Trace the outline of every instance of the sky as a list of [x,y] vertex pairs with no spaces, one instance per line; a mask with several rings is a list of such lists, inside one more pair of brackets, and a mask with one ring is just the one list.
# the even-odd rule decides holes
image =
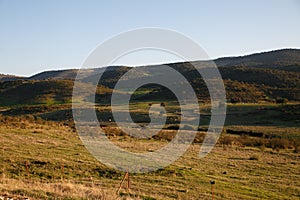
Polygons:
[[[29,76],[45,70],[79,68],[91,52],[100,44],[115,35],[138,28],[153,27],[174,30],[192,39],[204,49],[210,58],[242,55],[257,52],[283,48],[300,48],[300,0],[251,0],[247,1],[233,0],[224,1],[220,0],[201,1],[197,0],[128,0],[124,1],[120,0],[99,1],[81,0],[0,0],[0,74],[11,74],[25,76]],[[125,58],[118,60],[117,64],[132,65],[138,65],[158,63],[164,63],[178,61],[177,57],[165,53],[146,51],[148,52],[129,55]]]

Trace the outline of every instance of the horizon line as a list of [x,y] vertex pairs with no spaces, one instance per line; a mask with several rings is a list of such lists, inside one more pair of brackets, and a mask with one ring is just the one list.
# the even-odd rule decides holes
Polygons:
[[[125,64],[119,64],[107,66],[102,66],[105,67],[118,67],[116,66],[125,67],[135,67],[152,66],[159,65],[172,64],[189,62],[214,61],[221,59],[232,58],[238,58],[256,55],[259,54],[269,53],[278,51],[291,50],[300,50],[300,47],[283,47],[281,48],[271,49],[265,50],[258,52],[254,52],[246,53],[238,55],[226,55],[220,56],[207,60],[203,60],[183,61],[177,61],[165,62],[159,63],[161,62],[155,63],[148,63],[136,65],[131,65],[129,66]],[[10,76],[19,77],[29,77],[45,72],[57,71],[72,70],[77,70],[81,68],[79,65],[77,69],[77,67],[69,67],[58,69],[48,69],[38,72],[35,73],[29,76],[20,75],[10,74],[4,74],[0,72],[0,75]],[[86,67],[91,69],[96,68],[101,68],[103,67],[92,66],[83,66]]]

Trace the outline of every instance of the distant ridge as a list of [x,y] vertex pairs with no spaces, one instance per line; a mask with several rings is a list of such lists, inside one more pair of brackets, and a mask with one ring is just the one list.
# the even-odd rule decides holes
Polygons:
[[0,81],[13,81],[23,79],[26,77],[21,77],[13,75],[10,75],[0,74]]
[[[242,56],[230,57],[226,57],[220,58],[213,60],[218,67],[234,67],[238,66],[242,67],[263,68],[277,69],[281,70],[290,71],[300,71],[300,49],[280,49],[276,50],[258,53]],[[56,80],[75,79],[78,69],[71,69],[69,70],[61,70],[47,71],[39,73],[30,77],[18,77],[10,75],[0,75],[0,81],[10,81],[22,79],[33,80],[41,80],[52,79]],[[106,70],[119,70],[123,68],[129,68],[124,66],[115,66],[107,68],[99,68],[87,69],[86,72],[94,75],[97,74],[102,73]],[[169,65],[176,66],[176,65],[180,66],[184,65],[184,63],[172,63]],[[192,63],[200,63],[203,61],[195,61]]]
[[[241,102],[246,103],[273,102],[287,101],[300,102],[300,50],[296,49],[285,49],[253,54],[245,56],[221,58],[215,60],[223,79],[226,90],[227,101],[233,103]],[[27,104],[41,104],[70,103],[71,99],[74,81],[77,75],[78,69],[69,70],[47,71],[29,77],[19,77],[8,75],[0,75],[0,106]],[[114,66],[101,68],[83,69],[83,77],[78,77],[84,90],[88,90],[88,85],[92,82],[107,92],[97,94],[96,98],[100,101],[110,102],[110,95],[116,84],[123,75],[131,69],[131,67],[121,66]],[[199,100],[205,102],[209,102],[209,94],[206,85],[196,69],[188,62],[165,64],[181,73],[186,78],[197,93]],[[143,86],[142,91],[131,98],[136,101],[146,100],[153,101],[158,99],[163,100],[174,100],[172,93],[167,89],[158,85],[152,84],[153,85]],[[156,76],[156,74],[147,73],[147,69],[156,72],[155,68],[159,68],[159,65],[152,65],[148,66],[142,66],[146,72],[136,72],[129,80],[141,80],[148,76]],[[204,66],[208,62],[202,61],[193,61],[192,64]],[[101,78],[99,82],[99,74],[101,74]]]
[[47,71],[39,73],[28,78],[30,80],[40,80],[53,79],[57,80],[66,79],[74,79],[74,76],[75,78],[78,71],[79,70],[73,69],[69,69],[71,70],[63,70]]
[[[58,80],[74,80],[76,77],[79,69],[70,69],[68,70],[60,70],[48,71],[42,72],[27,78],[24,79],[28,80],[45,80],[49,79]],[[119,66],[110,66],[112,67],[94,68],[85,68],[81,70],[85,72],[84,74],[86,77],[98,75],[104,72],[105,71],[110,71],[117,70],[122,68],[126,68],[127,67]]]
[[290,70],[288,68],[294,66],[300,66],[300,49],[281,49],[279,50],[275,50],[266,52],[256,53],[248,55],[243,56],[231,57],[217,58],[219,59],[214,60],[218,67],[223,67],[242,66],[246,67],[273,68],[284,69],[286,66],[287,68],[286,70]]

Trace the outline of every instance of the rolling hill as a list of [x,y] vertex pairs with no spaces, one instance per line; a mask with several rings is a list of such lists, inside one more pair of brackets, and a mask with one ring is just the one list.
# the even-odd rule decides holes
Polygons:
[[[68,104],[71,102],[74,82],[71,80],[42,80],[38,81],[26,80],[21,80],[17,81],[8,81],[0,83],[0,106],[26,105],[38,105],[43,104],[47,105],[60,104]],[[85,83],[81,83],[80,86],[82,89],[82,98],[86,97],[86,94],[89,94],[90,89],[92,85]],[[111,94],[111,89],[99,85],[96,95],[105,96],[106,93]],[[79,101],[82,99],[78,99]]]
[[280,49],[282,50],[277,50],[266,52],[252,54],[250,55],[234,57],[229,57],[221,58],[214,60],[218,67],[223,67],[241,66],[248,67],[265,68],[278,69],[290,71],[298,71],[299,73],[300,67],[299,69],[300,63],[300,50],[298,49]]
[[[214,60],[219,69],[225,84],[228,102],[236,103],[239,102],[251,103],[266,102],[275,102],[284,99],[291,101],[300,101],[300,50],[296,49],[283,49],[244,56],[221,58]],[[64,70],[43,72],[30,77],[19,77],[4,75],[0,75],[0,105],[5,106],[25,104],[62,104],[70,102],[73,88],[73,82],[77,74],[78,70],[75,69],[71,70]],[[84,70],[85,78],[80,78],[85,89],[90,81],[96,85],[100,74],[103,76],[98,84],[100,88],[104,89],[106,94],[110,94],[115,85],[121,76],[131,69],[130,67],[120,66],[112,66],[112,67],[89,69]],[[166,64],[181,73],[190,83],[198,95],[200,101],[209,101],[208,91],[204,82],[199,76],[197,70],[187,61],[182,63],[178,63]],[[153,85],[147,85],[140,88],[144,91],[133,96],[132,100],[154,100],[158,98],[166,100],[173,96],[167,89],[155,84]],[[133,78],[138,80],[150,75],[146,73],[136,73]],[[142,66],[146,70],[154,70],[160,66]],[[192,65],[202,65],[204,61],[193,61]],[[103,99],[103,94],[96,94]],[[107,99],[110,95],[105,96]]]

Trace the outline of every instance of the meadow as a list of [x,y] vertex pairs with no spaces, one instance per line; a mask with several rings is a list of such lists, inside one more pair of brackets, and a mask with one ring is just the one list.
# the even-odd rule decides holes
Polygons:
[[[212,199],[210,180],[215,180],[214,193],[214,199],[300,199],[300,167],[299,141],[300,135],[299,118],[299,104],[234,104],[228,106],[227,121],[222,135],[213,151],[201,160],[198,156],[200,146],[207,126],[205,122],[209,120],[209,107],[204,105],[200,108],[204,123],[197,127],[199,131],[194,142],[183,156],[173,164],[164,169],[149,173],[141,174],[130,174],[131,187],[129,193],[124,184],[119,194],[117,192],[124,173],[107,167],[93,158],[82,144],[72,123],[69,105],[35,106],[7,108],[1,108],[0,125],[1,149],[0,196],[7,197],[38,199],[181,199]],[[129,151],[138,152],[149,152],[164,146],[176,135],[176,124],[171,119],[164,129],[151,139],[137,139],[129,136],[115,127],[113,122],[104,121],[102,125],[109,138],[116,144]],[[146,115],[150,102],[132,103],[133,118],[137,116]],[[177,108],[175,104],[166,101],[166,110],[170,110],[170,116],[176,115]],[[102,112],[101,118],[109,118],[110,114],[108,107],[98,107]]]

